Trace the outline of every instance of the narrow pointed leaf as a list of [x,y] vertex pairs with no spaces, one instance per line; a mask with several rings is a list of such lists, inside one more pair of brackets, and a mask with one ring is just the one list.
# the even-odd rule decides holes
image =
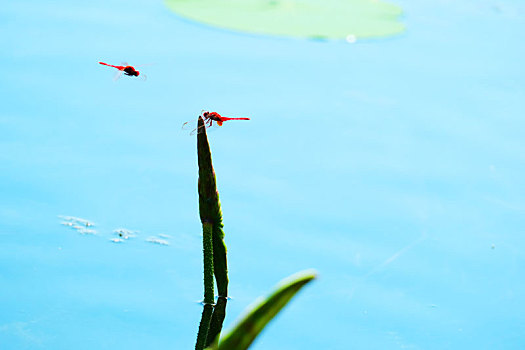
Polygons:
[[199,195],[199,209],[201,221],[203,225],[212,225],[213,247],[213,272],[215,276],[219,296],[228,297],[228,280],[227,257],[227,250],[225,245],[222,218],[222,213],[216,183],[216,178],[212,164],[211,153],[207,137],[206,130],[203,119],[199,118],[198,123],[197,146],[198,153],[199,175],[198,189]]
[[212,350],[244,350],[248,348],[263,329],[270,322],[301,288],[316,277],[316,273],[312,271],[304,271],[294,275],[281,282],[275,291],[271,295],[254,305],[232,330],[227,333],[217,344],[217,340],[207,349]]

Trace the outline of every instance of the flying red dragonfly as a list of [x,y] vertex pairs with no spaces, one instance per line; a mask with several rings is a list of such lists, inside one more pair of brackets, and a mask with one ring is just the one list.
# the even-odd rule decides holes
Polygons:
[[115,68],[119,70],[119,72],[115,78],[115,80],[119,78],[122,73],[123,73],[128,76],[133,76],[138,77],[141,73],[133,67],[133,66],[125,64],[120,66],[108,64],[103,62],[99,62],[99,64]]
[[[204,126],[199,128],[199,127],[192,130],[191,135],[194,135],[197,130],[199,134],[201,132],[200,128],[204,128],[207,129],[213,126],[213,122],[216,122],[216,125],[221,126],[225,121],[234,120],[250,120],[250,118],[242,117],[238,117],[234,118],[226,117],[221,116],[219,113],[206,111],[202,110],[202,117],[204,120]],[[192,125],[196,121],[191,121],[183,124],[182,129],[186,129]]]

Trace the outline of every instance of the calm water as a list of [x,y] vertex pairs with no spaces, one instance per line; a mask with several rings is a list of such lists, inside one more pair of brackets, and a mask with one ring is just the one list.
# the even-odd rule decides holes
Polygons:
[[[197,302],[202,297],[200,228],[197,211],[195,139],[180,131],[181,123],[196,118],[203,107],[230,115],[249,115],[253,120],[229,124],[209,135],[224,213],[232,296],[225,323],[227,328],[253,299],[268,292],[283,277],[306,268],[316,268],[320,274],[263,333],[252,349],[348,349],[415,349],[517,349],[525,346],[524,266],[525,228],[524,55],[525,6],[519,1],[396,1],[405,11],[406,34],[388,39],[347,42],[323,42],[250,35],[212,28],[179,18],[158,1],[97,1],[81,4],[60,0],[51,3],[24,1],[5,3],[0,12],[2,74],[0,128],[0,349],[192,349],[202,308]],[[125,79],[113,83],[111,70],[96,63],[100,61],[153,64],[140,69],[149,76],[147,82]],[[94,221],[97,235],[83,235],[62,224],[61,214]],[[119,244],[110,241],[119,227],[137,231],[137,236]],[[146,242],[153,236],[168,240],[169,246]]]

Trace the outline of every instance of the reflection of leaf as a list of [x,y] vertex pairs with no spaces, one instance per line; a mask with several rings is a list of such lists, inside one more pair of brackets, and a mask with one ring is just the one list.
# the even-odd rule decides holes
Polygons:
[[235,327],[222,338],[218,345],[216,340],[214,344],[209,347],[208,350],[243,350],[248,348],[257,336],[274,316],[278,314],[279,312],[302,287],[316,277],[316,273],[312,271],[304,271],[290,277],[281,283],[279,287],[268,297],[257,303],[239,322]]
[[226,313],[227,298],[219,296],[217,302],[214,307],[209,329],[207,337],[206,346],[209,346],[220,334],[222,329],[223,323]]
[[208,337],[208,333],[213,312],[213,306],[210,304],[204,304],[203,312],[201,318],[195,349],[198,350],[203,350],[206,345],[206,341]]

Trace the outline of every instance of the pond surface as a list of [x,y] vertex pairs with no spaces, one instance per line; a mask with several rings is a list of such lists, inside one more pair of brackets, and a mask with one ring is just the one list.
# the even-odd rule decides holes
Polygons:
[[[225,328],[231,325],[250,302],[268,293],[279,280],[302,269],[316,268],[321,277],[303,290],[260,336],[252,349],[379,349],[516,349],[524,347],[525,177],[523,34],[525,7],[521,1],[395,1],[403,10],[404,34],[382,39],[320,41],[259,35],[220,29],[179,17],[163,3],[141,0],[97,0],[80,4],[59,0],[50,3],[23,1],[5,3],[0,12],[2,77],[0,127],[0,338],[1,349],[193,349],[201,312],[202,284],[202,250],[198,212],[195,138],[180,130],[182,123],[196,118],[203,108],[227,115],[252,117],[250,122],[229,122],[209,135],[224,217],[231,285]],[[98,64],[98,60],[118,65],[123,60],[136,65],[148,78],[145,82],[127,76],[114,83],[112,69]]]

